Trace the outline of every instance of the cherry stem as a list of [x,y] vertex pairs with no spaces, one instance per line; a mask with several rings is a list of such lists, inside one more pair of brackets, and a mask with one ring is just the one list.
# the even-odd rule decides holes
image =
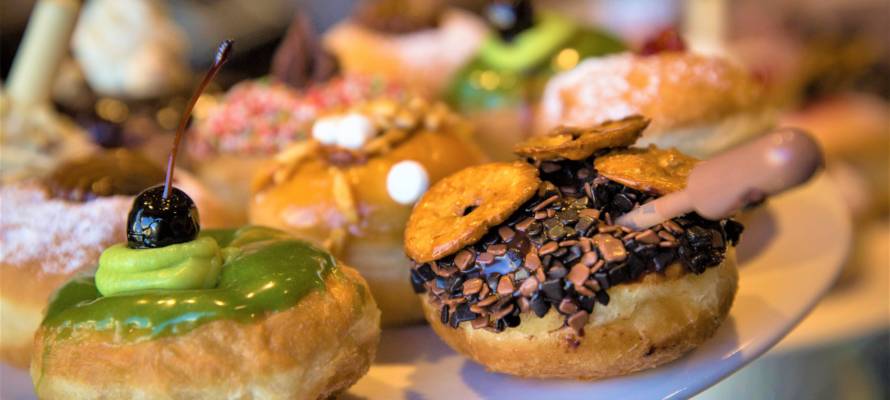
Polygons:
[[230,55],[233,47],[233,40],[224,40],[219,46],[213,63],[196,89],[183,112],[179,125],[177,129],[171,152],[168,159],[163,195],[163,199],[167,200],[171,192],[173,173],[175,166],[175,162],[181,141],[191,116],[192,111],[200,96],[219,71]]

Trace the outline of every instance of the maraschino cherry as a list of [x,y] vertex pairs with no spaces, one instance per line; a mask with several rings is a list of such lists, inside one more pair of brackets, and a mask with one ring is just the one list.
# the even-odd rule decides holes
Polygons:
[[133,249],[156,248],[194,240],[200,231],[199,214],[194,201],[183,191],[172,186],[172,181],[176,158],[181,140],[193,109],[199,97],[209,83],[215,76],[229,57],[233,46],[233,41],[225,40],[219,46],[214,62],[195,91],[184,111],[177,130],[171,152],[168,159],[165,183],[146,189],[136,196],[128,217],[127,227],[128,247]]

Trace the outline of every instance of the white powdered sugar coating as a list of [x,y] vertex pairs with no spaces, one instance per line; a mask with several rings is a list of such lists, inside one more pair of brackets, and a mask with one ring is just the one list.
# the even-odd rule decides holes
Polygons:
[[585,60],[573,69],[557,75],[547,85],[541,99],[541,118],[538,129],[542,132],[557,125],[589,125],[622,118],[634,114],[641,114],[652,119],[648,134],[713,121],[747,109],[757,102],[755,85],[746,71],[727,60],[685,53],[669,53],[664,55],[640,56],[630,53]]
[[111,244],[126,241],[126,217],[132,202],[132,197],[120,196],[101,198],[83,203],[79,203],[47,198],[43,190],[35,186],[7,185],[0,188],[0,259],[5,266],[21,266],[37,262],[44,274],[69,274],[85,268],[95,267],[102,251]]
[[538,122],[537,131],[543,133],[558,125],[586,126],[637,114],[651,118],[651,122],[636,146],[655,144],[661,147],[675,147],[688,154],[699,157],[706,157],[765,131],[774,124],[775,115],[769,108],[757,105],[758,97],[745,71],[722,59],[683,53],[649,56],[625,53],[606,57],[588,59],[573,69],[555,76],[547,85],[541,100],[541,117]]
[[[634,103],[624,99],[628,93],[637,101],[654,95],[657,88],[657,77],[652,75],[644,90],[632,91],[633,88],[626,78],[630,73],[634,56],[626,53],[609,57],[586,60],[575,68],[552,78],[543,94],[541,104],[543,117],[548,127],[560,124],[582,124],[592,122],[600,122],[611,119],[618,119],[640,112]],[[567,91],[573,94],[570,102],[565,97]],[[570,110],[565,107],[569,104],[574,104]],[[590,77],[601,77],[597,79],[590,79]]]

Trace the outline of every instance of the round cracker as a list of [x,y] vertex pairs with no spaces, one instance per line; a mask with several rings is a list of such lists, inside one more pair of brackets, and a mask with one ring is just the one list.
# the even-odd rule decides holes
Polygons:
[[540,183],[537,167],[519,161],[486,164],[465,169],[436,183],[418,202],[410,217],[405,230],[405,252],[414,262],[422,263],[440,259],[480,240],[490,228],[503,222],[523,204],[535,194]]
[[617,147],[626,147],[634,144],[648,124],[649,120],[639,115],[632,115],[620,120],[610,121],[591,127],[579,127],[559,126],[547,134],[533,137],[515,146],[514,152],[520,156],[529,157],[542,161],[556,159],[582,160],[590,156],[598,150]]
[[618,150],[596,158],[593,165],[600,175],[634,189],[661,194],[666,194],[684,189],[690,172],[699,160],[686,155],[673,148],[668,150],[660,149],[650,145],[647,149],[628,149]]

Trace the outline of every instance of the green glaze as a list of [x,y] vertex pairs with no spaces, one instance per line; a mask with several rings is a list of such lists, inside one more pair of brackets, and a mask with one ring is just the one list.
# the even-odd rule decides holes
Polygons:
[[99,292],[92,276],[84,276],[75,278],[59,289],[49,304],[43,326],[53,333],[66,337],[74,335],[81,331],[109,331],[125,340],[142,340],[185,333],[204,323],[222,319],[249,322],[273,312],[290,308],[307,294],[315,290],[324,290],[324,278],[335,270],[336,262],[329,254],[303,241],[295,239],[280,231],[259,227],[247,227],[237,230],[206,230],[198,238],[212,238],[222,247],[231,247],[239,250],[227,253],[217,287],[209,289],[187,289],[183,290],[155,289],[104,297]]
[[204,236],[191,241],[157,248],[143,249],[130,249],[125,242],[108,247],[101,255],[95,281],[98,291],[105,297],[135,291],[157,289],[208,289],[216,286],[223,262],[222,252],[214,238]]
[[447,94],[448,101],[460,111],[472,111],[532,104],[537,101],[548,79],[561,70],[555,61],[559,53],[564,50],[575,50],[579,61],[589,57],[601,56],[625,50],[625,45],[609,34],[583,28],[571,21],[553,14],[541,13],[535,26],[521,33],[511,43],[504,42],[494,35],[487,38],[478,56],[459,72],[452,82]]
[[503,41],[491,34],[483,43],[480,50],[479,57],[483,63],[498,69],[517,72],[526,70],[539,64],[551,55],[553,51],[572,36],[578,28],[572,21],[553,13],[540,13],[534,27],[522,32],[509,43]]

